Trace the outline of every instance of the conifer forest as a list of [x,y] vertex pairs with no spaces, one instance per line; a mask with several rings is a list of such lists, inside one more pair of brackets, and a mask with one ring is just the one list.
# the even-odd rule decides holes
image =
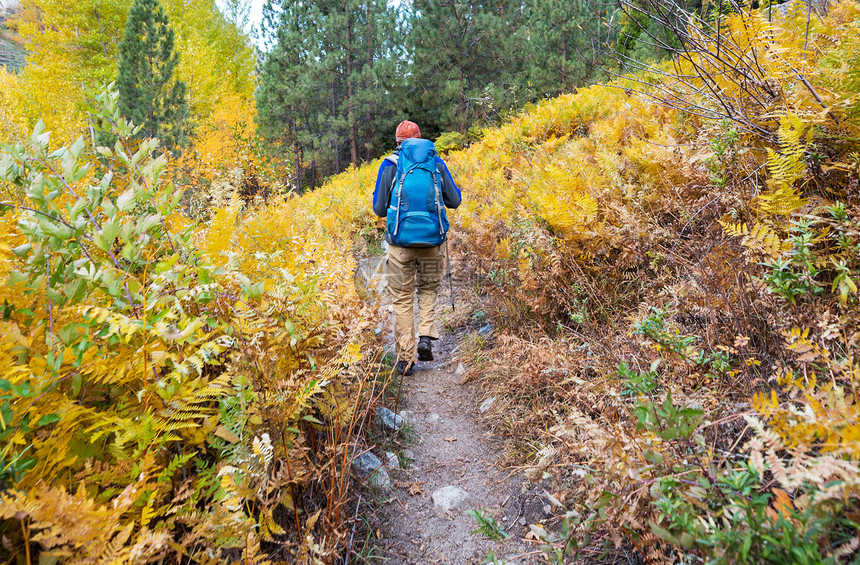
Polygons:
[[[0,0],[0,563],[27,565],[126,563],[227,564],[850,564],[860,558],[860,2],[842,0]],[[414,377],[398,374],[385,274],[386,224],[371,208],[377,177],[403,119],[418,123],[462,192],[462,205],[448,212],[447,268],[437,302],[437,364],[418,364]],[[493,457],[484,475],[500,480],[459,506],[443,506],[441,484],[473,488],[463,474],[469,461]],[[483,443],[474,454],[464,434],[429,431],[432,411],[440,431],[454,419]],[[420,409],[424,392],[438,398],[439,408]],[[367,472],[356,463],[368,453],[379,462]]]

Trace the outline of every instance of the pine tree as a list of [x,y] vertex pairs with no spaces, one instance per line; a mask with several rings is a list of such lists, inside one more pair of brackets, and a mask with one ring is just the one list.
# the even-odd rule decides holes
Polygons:
[[596,8],[587,0],[572,0],[568,2],[559,2],[555,0],[530,0],[528,24],[529,45],[529,75],[533,92],[539,97],[553,96],[589,82],[596,73],[594,39],[600,21],[593,12]]
[[294,163],[292,185],[297,188],[315,185],[317,155],[320,139],[316,136],[322,129],[317,119],[320,109],[325,103],[320,83],[322,50],[318,34],[308,32],[319,29],[319,15],[312,3],[269,0],[264,6],[264,37],[270,44],[270,51],[262,58],[259,73],[260,83],[256,94],[259,130],[272,146],[291,153]]
[[406,38],[412,62],[410,75],[413,108],[419,106],[422,112],[421,121],[426,124],[435,123],[442,129],[456,129],[463,133],[474,124],[494,118],[501,112],[517,105],[522,67],[521,51],[518,46],[522,21],[522,3],[514,0],[414,0],[410,29]]
[[270,39],[270,51],[263,56],[259,72],[260,82],[257,92],[258,122],[260,130],[271,143],[291,152],[294,163],[293,186],[313,188],[319,178],[343,170],[348,164],[375,157],[386,147],[383,141],[390,140],[399,115],[394,97],[398,50],[392,43],[395,36],[395,11],[383,0],[321,0],[297,2],[290,0],[270,0],[264,7],[265,36]]
[[360,42],[356,50],[363,63],[356,75],[355,99],[357,108],[356,117],[359,124],[359,136],[365,160],[370,160],[394,147],[394,131],[397,123],[410,116],[401,108],[404,99],[406,70],[404,47],[400,38],[398,21],[399,11],[388,7],[386,2],[375,0],[365,0],[359,13],[363,18],[359,20]]
[[165,148],[175,150],[184,145],[188,134],[188,108],[185,83],[172,77],[180,57],[174,50],[174,33],[169,26],[168,19],[158,0],[134,0],[126,24],[124,37],[119,46],[119,63],[117,75],[117,83],[119,91],[119,107],[126,117],[135,123],[143,126],[138,135],[142,137],[157,137]]
[[381,132],[384,138],[391,139],[394,129],[395,97],[391,94],[396,75],[394,61],[399,51],[393,43],[396,34],[395,11],[389,8],[387,0],[323,0],[318,2],[325,16],[323,40],[326,55],[324,68],[332,87],[332,106],[335,110],[330,125],[333,130],[342,130],[342,161],[357,165],[362,158],[372,158],[375,142]]

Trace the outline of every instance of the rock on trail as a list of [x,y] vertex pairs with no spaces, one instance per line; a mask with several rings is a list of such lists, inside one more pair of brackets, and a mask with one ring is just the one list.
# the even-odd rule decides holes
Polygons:
[[457,486],[453,485],[449,485],[438,489],[433,492],[431,496],[435,509],[441,512],[446,512],[458,507],[469,499],[469,493]]
[[[372,561],[395,565],[461,565],[482,563],[490,551],[510,565],[538,562],[533,548],[520,540],[527,530],[521,522],[537,520],[537,515],[528,515],[522,488],[523,477],[511,477],[499,464],[501,457],[500,445],[492,440],[481,416],[495,403],[495,398],[483,400],[473,385],[463,384],[467,366],[452,355],[466,330],[461,330],[455,335],[446,334],[433,345],[435,362],[418,362],[413,375],[403,379],[403,410],[396,414],[387,407],[381,407],[376,416],[378,423],[390,433],[408,423],[413,441],[399,454],[385,453],[385,464],[377,457],[373,468],[391,478],[393,487],[377,496],[373,513],[367,517],[378,540],[373,548]],[[392,346],[391,323],[381,274],[384,262],[381,257],[361,260],[355,281],[369,296],[383,298],[378,304],[380,321],[377,331],[386,335]],[[475,509],[494,519],[512,537],[506,541],[494,541],[479,533],[477,520],[465,512]],[[489,339],[494,331],[490,324],[485,324],[478,331],[482,338]],[[449,299],[443,295],[438,302],[440,314],[451,307],[441,304]],[[464,285],[454,283],[461,292]]]
[[[511,478],[498,465],[501,454],[481,420],[481,399],[474,388],[461,384],[462,376],[451,362],[450,351],[456,346],[456,336],[448,336],[434,343],[435,362],[419,362],[414,375],[403,380],[404,403],[408,409],[409,421],[416,438],[409,447],[408,469],[394,471],[395,487],[379,510],[378,521],[374,526],[382,536],[376,551],[382,550],[383,563],[395,565],[420,564],[462,565],[482,562],[490,550],[510,564],[532,563],[535,556],[513,559],[517,556],[535,550],[521,543],[519,536],[525,533],[525,528],[517,522],[521,513],[520,492],[521,478]],[[471,533],[478,528],[477,519],[465,513],[476,509],[495,519],[512,537],[506,542],[494,541],[479,533]]]
[[381,460],[377,456],[370,452],[365,452],[354,458],[352,462],[352,466],[359,478],[371,486],[386,489],[391,487],[391,479]]

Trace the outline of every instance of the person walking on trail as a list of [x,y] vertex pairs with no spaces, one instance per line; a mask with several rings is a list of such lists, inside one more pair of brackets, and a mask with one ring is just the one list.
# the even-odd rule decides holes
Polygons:
[[[377,216],[386,218],[386,239],[388,246],[386,262],[388,287],[392,296],[395,320],[394,331],[397,358],[396,371],[402,375],[411,375],[416,357],[424,361],[433,360],[432,341],[440,337],[435,321],[435,307],[437,295],[443,277],[448,225],[445,208],[457,208],[461,201],[461,194],[443,160],[437,156],[434,145],[430,140],[422,139],[418,125],[410,121],[403,121],[397,126],[395,136],[397,147],[392,154],[383,160],[378,173],[373,199],[373,210]],[[413,301],[417,289],[418,296],[418,341],[415,340]]]

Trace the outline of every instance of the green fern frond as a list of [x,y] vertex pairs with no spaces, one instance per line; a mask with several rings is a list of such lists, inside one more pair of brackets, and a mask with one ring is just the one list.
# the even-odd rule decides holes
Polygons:
[[161,471],[156,478],[156,482],[160,484],[167,483],[171,480],[174,474],[186,464],[189,460],[195,456],[197,452],[195,451],[184,455],[176,455],[171,461],[166,468]]

